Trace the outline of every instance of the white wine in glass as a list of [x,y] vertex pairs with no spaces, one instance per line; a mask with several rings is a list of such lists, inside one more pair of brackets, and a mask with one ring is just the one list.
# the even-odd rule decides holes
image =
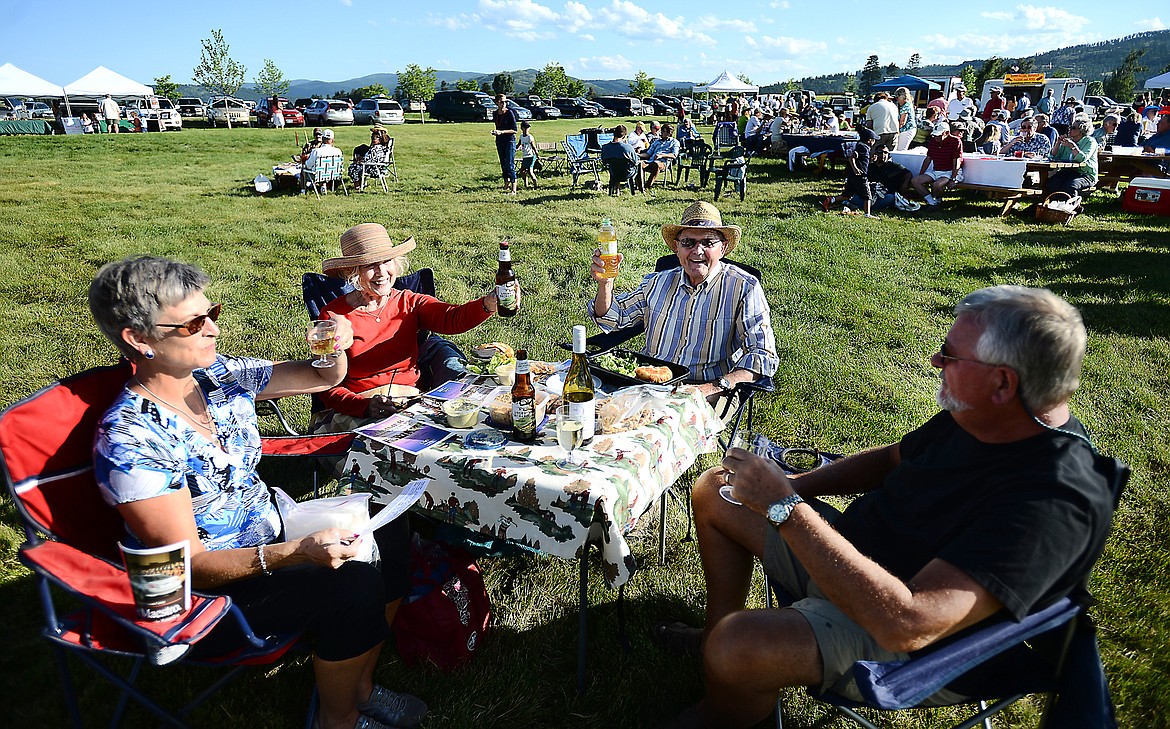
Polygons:
[[319,368],[335,367],[335,363],[331,357],[334,352],[337,324],[333,321],[315,321],[310,324],[307,335],[311,353],[318,357],[312,362],[313,366]]
[[556,430],[558,443],[567,453],[567,457],[557,462],[557,466],[563,470],[572,471],[580,470],[581,466],[575,462],[573,456],[574,452],[582,443],[584,439],[584,424],[582,414],[576,409],[569,405],[563,405],[557,409],[556,417]]

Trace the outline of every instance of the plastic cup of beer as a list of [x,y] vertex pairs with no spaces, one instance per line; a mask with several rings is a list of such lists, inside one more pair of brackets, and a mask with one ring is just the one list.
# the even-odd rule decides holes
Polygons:
[[313,367],[326,368],[334,367],[335,363],[331,357],[335,350],[335,338],[337,327],[336,321],[315,321],[310,324],[307,335],[311,353],[318,357],[312,363]]

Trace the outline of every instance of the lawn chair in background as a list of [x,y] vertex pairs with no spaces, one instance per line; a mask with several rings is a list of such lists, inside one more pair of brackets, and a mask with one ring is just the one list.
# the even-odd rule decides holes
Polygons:
[[740,144],[737,125],[733,122],[720,122],[715,125],[712,136],[712,146],[716,155],[721,154],[723,150],[736,146]]
[[676,187],[689,183],[689,174],[693,170],[698,172],[701,188],[707,184],[713,152],[713,148],[702,139],[692,139],[683,144],[675,168],[675,181]]
[[600,187],[600,177],[599,173],[600,159],[589,155],[586,151],[586,136],[583,134],[567,135],[564,144],[567,163],[567,168],[572,177],[571,189],[575,187],[581,175],[591,175],[596,187]]
[[565,171],[566,167],[566,157],[564,149],[560,142],[555,141],[551,142],[536,142],[536,148],[541,166],[541,172],[557,173],[561,173]]
[[730,189],[734,188],[739,194],[741,201],[745,200],[746,190],[746,171],[749,159],[744,148],[738,145],[724,150],[714,162],[719,166],[715,168],[715,183],[714,200],[718,200],[725,185]]
[[[247,665],[275,663],[296,641],[297,634],[257,637],[229,597],[192,593],[191,608],[173,621],[144,621],[136,615],[129,579],[122,566],[117,541],[126,535],[120,515],[103,501],[93,475],[92,449],[96,424],[133,373],[130,364],[95,368],[56,382],[0,413],[0,468],[26,534],[18,558],[31,570],[44,615],[42,634],[51,645],[73,726],[82,727],[82,713],[67,662],[72,655],[121,690],[110,727],[120,722],[128,700],[133,700],[171,726],[185,727],[184,717],[230,681]],[[177,663],[233,667],[184,707],[173,712],[163,708],[135,685],[141,669]],[[192,650],[214,627],[220,626],[238,637],[238,649],[226,655],[193,657]],[[310,721],[316,710],[310,705]]]
[[623,184],[627,185],[632,196],[641,188],[640,164],[632,161],[625,157],[610,157],[603,160],[609,172],[609,178],[608,191],[611,196],[616,196],[620,194],[620,190]]
[[389,137],[388,144],[387,160],[383,162],[375,162],[363,160],[359,180],[359,189],[364,191],[367,178],[376,179],[381,185],[384,192],[388,192],[386,177],[391,174],[398,183],[394,153],[394,139]]
[[[1114,709],[1101,662],[1095,629],[1086,611],[1094,601],[1087,587],[1090,575],[1086,575],[1075,593],[1031,614],[1020,621],[1005,619],[967,629],[935,646],[914,653],[907,660],[887,662],[858,661],[852,671],[865,702],[857,703],[833,694],[813,694],[813,698],[833,705],[840,713],[865,729],[879,728],[854,710],[863,708],[891,711],[920,707],[925,699],[945,687],[973,698],[965,703],[978,704],[979,711],[953,728],[966,729],[981,723],[985,729],[991,729],[990,718],[1030,693],[1048,693],[1039,727],[1092,727],[1096,729],[1117,729]],[[1131,472],[1127,465],[1116,459],[1096,454],[1094,468],[1109,480],[1115,509]],[[791,597],[765,580],[769,608],[774,596],[781,606],[792,603]],[[1030,646],[1045,644],[1055,647],[1055,665],[1033,652]],[[782,729],[782,703],[776,702],[775,726]],[[1093,547],[1099,560],[1105,539]]]
[[312,189],[319,200],[321,190],[328,191],[330,184],[334,185],[334,191],[339,184],[347,197],[348,193],[343,172],[343,159],[340,155],[319,157],[316,161],[316,167],[312,169],[302,169],[302,184]]

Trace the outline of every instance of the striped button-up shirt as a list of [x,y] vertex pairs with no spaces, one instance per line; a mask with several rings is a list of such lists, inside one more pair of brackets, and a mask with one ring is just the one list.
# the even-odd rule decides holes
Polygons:
[[635,290],[616,296],[605,316],[597,317],[592,300],[588,306],[589,313],[604,332],[644,322],[646,333],[644,354],[688,367],[692,381],[709,382],[736,369],[746,369],[764,376],[773,376],[778,366],[775,342],[770,319],[770,310],[760,283],[755,277],[740,268],[720,262],[699,286],[692,286],[681,267],[647,275]]

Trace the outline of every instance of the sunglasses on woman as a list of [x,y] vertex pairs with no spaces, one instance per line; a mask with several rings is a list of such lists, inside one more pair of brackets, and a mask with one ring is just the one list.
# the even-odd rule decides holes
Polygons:
[[215,303],[210,308],[207,313],[196,316],[184,323],[178,324],[160,323],[155,326],[174,328],[185,331],[187,336],[198,334],[203,330],[207,320],[214,322],[218,320],[223,307],[223,303]]

